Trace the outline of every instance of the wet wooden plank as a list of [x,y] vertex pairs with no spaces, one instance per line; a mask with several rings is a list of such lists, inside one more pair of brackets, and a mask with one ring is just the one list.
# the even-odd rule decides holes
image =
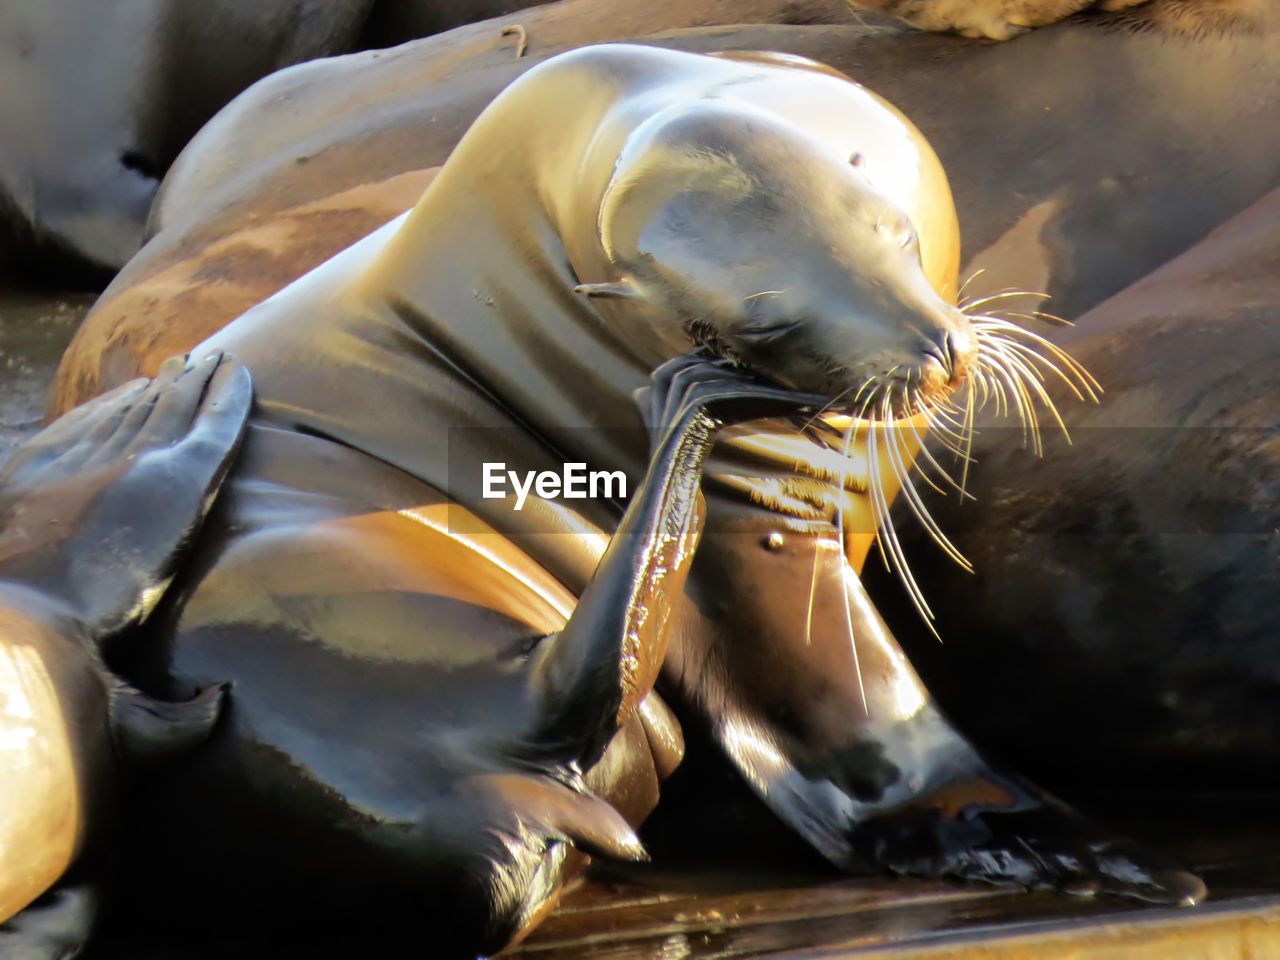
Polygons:
[[1165,813],[1153,798],[1152,810],[1131,826],[1200,871],[1213,891],[1211,901],[1197,908],[1158,907],[1103,897],[1091,899],[904,878],[820,879],[785,881],[748,873],[708,873],[691,866],[668,872],[646,867],[595,873],[565,896],[561,904],[511,955],[526,960],[723,960],[730,958],[792,957],[816,960],[863,956],[880,960],[1149,960],[1260,960],[1280,957],[1280,831],[1266,802],[1244,809],[1210,807]]
[[819,886],[728,894],[672,896],[595,879],[575,893],[510,956],[538,960],[687,960],[785,956],[819,960],[839,957],[916,958],[937,957],[952,960],[1008,960],[1092,957],[1162,957],[1249,958],[1280,957],[1280,894],[1233,898],[1192,909],[1144,907],[1106,899],[1087,901],[1049,893],[1030,894],[899,881],[851,881]]

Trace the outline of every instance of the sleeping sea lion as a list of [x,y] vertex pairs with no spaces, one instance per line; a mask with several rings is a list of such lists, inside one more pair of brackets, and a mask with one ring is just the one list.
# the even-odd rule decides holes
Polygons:
[[[1182,251],[1276,185],[1280,137],[1280,79],[1259,12],[1234,4],[1235,20],[1225,24],[1212,17],[1224,4],[1155,0],[1123,14],[1063,23],[1004,44],[969,43],[954,37],[856,25],[738,26],[655,35],[652,43],[698,50],[776,49],[828,62],[885,94],[921,127],[950,172],[966,242],[965,295],[974,299],[1012,287],[1049,294],[1047,310],[1074,318]],[[196,137],[167,179],[153,214],[154,238],[112,283],[70,349],[50,397],[54,416],[111,385],[155,369],[170,353],[189,347],[242,312],[251,296],[264,296],[349,244],[411,204],[398,177],[441,164],[480,110],[513,79],[545,57],[580,43],[634,36],[668,23],[640,10],[608,18],[605,0],[567,0],[527,12],[523,18],[536,41],[524,61],[515,61],[494,31],[475,26],[387,51],[321,61],[273,75],[237,99]],[[218,290],[206,277],[254,285],[245,295],[217,306]]]
[[[1193,901],[1204,893],[1197,878],[1094,827],[1015,777],[993,770],[937,711],[863,592],[847,555],[859,566],[925,426],[966,380],[985,376],[987,339],[954,304],[959,237],[945,177],[927,144],[896,110],[829,69],[789,57],[703,57],[643,47],[597,46],[555,58],[514,83],[474,124],[414,208],[239,318],[203,347],[233,350],[254,373],[258,401],[240,461],[216,513],[127,674],[148,690],[178,694],[214,675],[234,685],[226,722],[191,764],[151,784],[133,812],[144,829],[129,846],[139,863],[180,841],[186,854],[156,887],[145,865],[127,889],[161,912],[216,911],[225,925],[251,918],[278,926],[321,902],[361,903],[368,924],[447,917],[448,949],[467,956],[499,949],[539,917],[566,877],[568,845],[623,859],[641,854],[633,833],[679,753],[677,729],[653,682],[703,721],[731,761],[782,819],[836,865]],[[622,516],[609,500],[517,503],[485,496],[481,467],[496,460],[519,474],[554,472],[573,460],[638,481]],[[870,424],[829,451],[788,423],[734,430],[710,452],[717,424],[805,404],[810,422],[825,406],[909,426],[893,436]],[[640,404],[656,441],[637,428],[632,396],[651,384]]]
[[139,249],[149,207],[162,177],[185,143],[218,109],[253,82],[281,68],[316,58],[395,44],[531,5],[538,0],[323,0],[211,0],[197,4],[163,0],[44,0],[37,4],[6,4],[0,11],[0,139],[7,145],[0,169],[0,274],[29,283],[34,277],[60,287],[101,285]]

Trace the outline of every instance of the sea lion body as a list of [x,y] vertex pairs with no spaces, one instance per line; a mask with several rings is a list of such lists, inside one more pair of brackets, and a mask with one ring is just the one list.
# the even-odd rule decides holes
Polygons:
[[[997,776],[936,711],[847,568],[832,516],[865,510],[865,495],[792,489],[787,476],[818,448],[783,431],[770,464],[740,438],[719,455],[749,468],[710,465],[705,524],[722,543],[709,568],[669,533],[651,548],[678,552],[641,576],[615,559],[647,545],[607,501],[525,513],[479,495],[478,464],[497,460],[519,473],[555,469],[569,458],[638,478],[649,448],[631,406],[649,371],[704,338],[796,389],[832,394],[871,379],[945,393],[964,377],[970,351],[952,295],[958,251],[946,180],[919,134],[864,89],[805,62],[698,57],[641,47],[595,47],[557,58],[510,87],[476,123],[409,216],[382,228],[239,319],[204,345],[235,352],[255,374],[257,405],[235,476],[130,674],[155,692],[178,693],[215,676],[235,691],[225,724],[197,761],[153,784],[135,810],[140,861],[185,837],[187,856],[157,889],[146,866],[123,888],[152,906],[161,903],[279,924],[320,903],[367,904],[368,923],[440,917],[457,953],[497,949],[540,915],[569,869],[567,842],[616,857],[636,855],[626,820],[642,820],[679,753],[678,728],[652,686],[659,669],[777,812],[837,865],[921,869],[917,843],[935,851],[927,869],[982,876],[988,859],[945,805],[894,828],[894,810],[938,791],[972,800],[983,844],[1040,846],[1042,806],[1021,784]],[[752,656],[796,661],[775,686],[737,665],[721,574],[726,556],[783,544],[775,562],[812,580],[813,623],[807,638],[793,602],[757,624]],[[1071,858],[1093,882],[1175,899],[1197,895],[1198,881],[1105,844],[1106,857]],[[610,639],[590,618],[636,617],[605,670],[571,651]],[[1023,882],[1059,882],[1012,854]],[[778,237],[791,236],[798,259],[777,262]],[[629,518],[654,492],[645,485],[630,494]],[[643,592],[601,605],[600,590]],[[1017,814],[1015,837],[1000,828],[1003,813]],[[564,107],[554,124],[535,104]]]
[[[1093,778],[1109,787],[1177,796],[1271,792],[1276,785],[1277,545],[1277,327],[1280,195],[1275,190],[1188,251],[1091,311],[1058,339],[1106,384],[1105,401],[1096,407],[1063,407],[1073,444],[1047,437],[1044,459],[1032,457],[1007,430],[989,426],[979,434],[971,480],[977,502],[939,508],[939,520],[976,565],[976,578],[935,562],[927,544],[914,551],[917,573],[927,581],[945,627],[946,645],[908,644],[914,660],[951,714],[1027,772],[1056,784]],[[884,591],[886,617],[898,625],[911,616]],[[1032,748],[1022,732],[1029,726],[1038,731]],[[1033,668],[1038,679],[1033,688],[1024,681]]]
[[[591,580],[618,514],[612,504],[588,500],[561,514],[512,511],[510,501],[485,501],[463,466],[493,459],[518,472],[556,469],[566,455],[638,478],[648,453],[630,398],[652,368],[691,345],[668,303],[652,292],[631,303],[575,294],[576,284],[617,280],[600,236],[629,236],[626,223],[603,225],[602,209],[628,220],[672,197],[618,194],[618,168],[635,170],[638,185],[689,185],[680,173],[683,122],[702,145],[687,176],[707,175],[708,200],[756,174],[735,164],[750,151],[726,116],[757,124],[762,143],[801,148],[800,163],[829,164],[832,176],[863,178],[848,160],[861,148],[863,169],[925,223],[920,255],[940,288],[953,293],[958,249],[946,182],[927,147],[900,117],[863,89],[804,64],[738,62],[639,48],[602,48],[566,55],[510,89],[474,126],[411,215],[374,233],[233,323],[207,345],[235,351],[254,372],[258,406],[236,474],[165,619],[163,642],[136,667],[164,689],[181,689],[213,673],[232,684],[236,707],[202,760],[149,796],[171,812],[145,839],[163,850],[172,830],[218,849],[235,843],[234,878],[204,863],[192,883],[234,891],[232,911],[284,910],[283,900],[380,899],[393,913],[410,889],[418,912],[424,896],[457,927],[459,942],[494,944],[513,934],[554,890],[560,862],[547,852],[545,885],[520,887],[518,904],[498,903],[475,887],[503,857],[484,840],[487,779],[513,774],[500,748],[527,727],[525,661],[537,639],[560,631]],[[672,724],[655,693],[587,781],[636,823],[656,800],[657,775],[673,766]],[[872,224],[888,201],[878,200],[863,241],[915,258]],[[532,114],[534,104],[562,103],[560,119]],[[790,165],[790,179],[804,187],[804,168]],[[729,240],[711,231],[706,254]],[[909,686],[909,667],[885,662]],[[289,896],[267,890],[288,875]],[[519,141],[515,155],[493,147]]]
[[[1015,288],[1051,293],[1049,301],[1007,300],[1020,315],[1039,308],[1072,318],[1135,282],[1276,185],[1278,79],[1263,22],[1247,27],[1248,4],[1230,7],[1247,25],[1232,27],[1211,16],[1215,6],[1152,1],[1127,13],[1118,26],[1092,21],[1071,22],[1001,45],[969,45],[952,38],[839,27],[763,27],[687,33],[654,42],[700,47],[770,45],[840,63],[891,96],[926,130],[951,172],[967,243],[966,286],[966,299]],[[196,142],[167,190],[169,224],[108,292],[68,354],[51,401],[58,411],[152,365],[231,319],[244,301],[218,303],[218,287],[203,285],[196,305],[189,290],[212,272],[257,283],[262,273],[236,267],[228,252],[292,273],[292,256],[316,256],[306,205],[297,208],[298,239],[256,238],[254,217],[272,218],[277,203],[313,200],[367,176],[384,177],[445,156],[473,110],[523,66],[497,63],[483,38],[464,33],[477,47],[458,63],[454,86],[432,74],[424,54],[439,51],[438,41],[424,40],[371,63],[360,57],[312,65],[306,86],[286,71],[247,94]],[[995,693],[1012,687],[1027,711],[1072,700],[1074,688],[1058,686],[1074,669],[1033,670],[1020,613],[995,596],[1002,579],[983,572],[1023,554],[1000,547],[1001,532],[977,541],[970,532],[959,538],[991,599],[969,607],[951,601],[973,590],[969,576],[923,542],[909,555],[950,639],[949,618],[970,641],[938,647],[927,633],[910,647],[965,728],[984,732],[1062,791],[1091,789],[1093,768],[1134,771],[1156,736],[1170,782],[1191,789],[1203,778],[1183,776],[1190,763],[1247,787],[1253,772],[1266,769],[1250,717],[1214,707],[1214,722],[1181,739],[1148,733],[1129,740],[1125,725],[1152,731],[1183,729],[1174,713],[1187,695],[1150,692],[1136,702],[1117,695],[1093,738],[1078,738],[1066,709],[1038,714],[1062,748],[1021,753],[1022,710],[992,711]],[[297,152],[276,146],[234,157],[217,145],[254,142],[254,131],[292,122],[272,106],[271,96],[287,93],[309,104],[283,141],[306,145],[307,164],[296,165]],[[981,486],[977,510],[941,511],[943,529],[969,530],[977,516],[1000,517],[983,526],[999,532],[1020,521],[996,510]],[[872,582],[878,605],[892,605],[894,630],[907,637],[919,630],[917,612],[904,606],[897,583]],[[1131,645],[1118,640],[1089,650],[1090,672],[1125,676]],[[356,115],[349,85],[367,102],[375,88],[388,106],[381,118],[321,126],[307,116]],[[322,221],[335,247],[348,242],[372,220],[345,215]],[[1109,388],[1116,372],[1112,351],[1093,346],[1085,359]],[[459,119],[413,127],[397,103],[421,99],[432,116]],[[1007,454],[984,445],[976,476],[988,476],[1010,463]],[[1178,356],[1173,336],[1143,343],[1153,365]],[[1082,576],[1113,575],[1112,567],[1072,554]],[[1251,604],[1252,588],[1234,580],[1221,602]],[[566,40],[549,21],[536,33],[549,47]],[[988,615],[1009,628],[987,638],[977,626]],[[1070,345],[1092,328],[1088,323],[1062,335]],[[1005,681],[1007,664],[1020,664],[1018,685]],[[1044,502],[1058,505],[1073,489],[1069,483]],[[1036,677],[1058,693],[1039,699]],[[1020,445],[1016,430],[999,432],[1012,448]],[[181,335],[193,313],[205,324]],[[1070,450],[1055,456],[1069,474]],[[1166,372],[1169,390],[1184,381]],[[379,219],[392,208],[368,206]],[[1191,540],[1165,539],[1163,549]],[[1226,685],[1221,705],[1234,702]]]
[[[1223,31],[1193,20],[1185,31],[1167,26],[1171,4],[1158,0],[1129,12],[1151,18],[1128,26],[1094,20],[1067,23],[1000,45],[971,44],[953,37],[850,25],[740,26],[656,35],[648,42],[694,50],[756,49],[785,51],[835,65],[897,104],[927,136],[949,171],[966,242],[965,264],[966,298],[1014,287],[1049,294],[1045,309],[1070,319],[1174,257],[1274,186],[1280,145],[1276,72],[1261,28]],[[358,217],[339,196],[443,163],[465,129],[492,97],[539,59],[574,45],[645,34],[645,23],[603,16],[599,0],[576,0],[572,10],[557,5],[528,11],[522,20],[540,41],[521,62],[479,26],[421,41],[379,55],[357,54],[280,72],[250,90],[202,130],[171,173],[152,215],[157,235],[111,285],[70,349],[51,394],[51,412],[64,410],[120,380],[155,369],[189,324],[188,346],[240,313],[249,297],[279,288],[261,266],[294,278],[391,216],[379,201]],[[255,282],[253,292],[216,310],[208,291],[175,301],[174,288],[191,289],[207,276]],[[264,222],[290,222],[332,196],[344,205],[342,215],[316,212],[292,239],[260,235]]]
[[287,66],[368,47],[394,44],[530,5],[535,0],[496,0],[467,4],[428,0],[377,4],[374,0],[273,0],[267,3],[219,0],[194,6],[169,0],[54,0],[8,7],[0,15],[0,137],[8,144],[0,168],[0,271],[27,279],[33,274],[61,285],[105,283],[140,247],[148,211],[164,173],[190,137],[224,104],[258,79]]
[[[648,389],[647,426],[658,429],[730,359],[798,395],[851,403],[860,396],[903,423],[977,374],[983,357],[954,298],[959,236],[945,178],[926,142],[896,111],[831,70],[787,57],[702,57],[645,47],[597,46],[555,58],[509,87],[475,123],[414,208],[245,314],[202,346],[236,352],[254,373],[258,402],[235,476],[128,672],[147,689],[172,695],[215,681],[235,691],[224,725],[195,762],[148,785],[134,810],[136,874],[123,888],[145,903],[284,925],[319,903],[368,904],[368,923],[446,918],[451,951],[497,950],[541,915],[571,867],[567,845],[622,858],[639,855],[633,832],[680,753],[678,729],[662,700],[675,697],[779,816],[834,865],[1098,889],[1163,900],[1198,900],[1203,884],[1165,861],[1108,838],[1026,784],[992,769],[938,712],[860,586],[856,573],[901,472],[873,457],[878,426],[846,439],[849,459],[780,424],[732,430],[710,458],[700,500],[696,484],[710,436],[692,420],[663,434],[651,457],[632,394]],[[522,510],[480,493],[480,464],[496,461],[520,474],[554,470],[571,459],[636,480],[625,515],[606,500]],[[795,591],[738,602],[745,584],[807,583],[807,609]],[[181,841],[188,858],[159,872],[155,858]],[[694,474],[677,454],[686,441],[699,449]],[[696,343],[722,360],[680,359]],[[891,448],[909,460],[919,435]]]

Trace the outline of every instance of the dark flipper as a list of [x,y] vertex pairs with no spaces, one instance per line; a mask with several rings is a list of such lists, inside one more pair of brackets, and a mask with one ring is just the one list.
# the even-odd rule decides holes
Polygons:
[[765,385],[698,355],[674,359],[654,373],[651,387],[636,398],[656,437],[646,477],[636,492],[593,577],[564,630],[540,646],[532,675],[538,706],[538,723],[532,741],[539,751],[572,759],[584,768],[591,766],[652,686],[665,655],[675,598],[681,594],[700,532],[699,488],[705,456],[721,426],[822,405],[825,400]]
[[1168,858],[1127,839],[1112,836],[1061,803],[1026,784],[987,772],[971,781],[954,784],[915,806],[868,820],[852,829],[853,848],[868,860],[899,873],[1015,884],[1028,889],[1051,888],[1078,895],[1111,894],[1158,903],[1193,905],[1206,896],[1205,883]]
[[645,860],[646,853],[630,825],[611,805],[587,792],[580,785],[575,789],[543,776],[516,774],[493,774],[474,778],[470,785],[482,792],[488,801],[498,803],[513,814],[526,832],[532,832],[544,841],[567,840],[585,853],[620,860]]
[[4,960],[71,960],[83,952],[90,936],[98,908],[97,894],[89,887],[81,885],[69,885],[56,888],[9,921],[0,924],[0,957]]
[[[688,584],[702,621],[684,626],[663,676],[684,691],[687,704],[704,715],[723,750],[765,802],[827,859],[848,870],[886,869],[896,872],[1055,888],[1078,893],[1104,892],[1151,901],[1186,903],[1205,895],[1200,880],[1157,853],[1116,838],[1033,787],[993,769],[936,708],[832,537],[794,531],[771,537],[778,519],[711,503],[716,530],[701,543]],[[732,585],[733,604],[717,599]]]
[[108,793],[117,781],[112,760],[166,756],[198,744],[212,731],[225,690],[215,686],[184,705],[157,702],[121,682],[103,665],[102,642],[145,617],[163,593],[225,479],[243,434],[252,399],[248,372],[232,359],[217,353],[194,365],[172,360],[153,382],[132,382],[62,417],[17,450],[0,475],[0,625],[0,664],[12,644],[26,668],[9,674],[7,693],[26,709],[30,733],[10,753],[7,768],[36,772],[0,789],[0,846],[20,860],[0,872],[0,919],[24,907],[0,932],[0,957],[74,957],[87,937],[93,914],[91,894],[80,887],[30,903],[69,869],[85,873],[90,851],[100,847],[113,803]]
[[61,602],[96,641],[114,634],[145,616],[154,606],[175,571],[179,556],[204,518],[236,454],[251,403],[249,372],[237,362],[218,352],[191,366],[179,357],[167,362],[154,381],[130,383],[63,416],[18,450],[0,474],[0,580],[25,585]]

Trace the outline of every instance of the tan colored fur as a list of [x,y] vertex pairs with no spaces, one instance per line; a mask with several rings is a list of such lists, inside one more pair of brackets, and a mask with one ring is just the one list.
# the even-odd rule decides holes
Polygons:
[[1130,28],[1159,28],[1190,34],[1229,31],[1249,32],[1261,23],[1264,0],[846,0],[852,6],[881,11],[892,15],[921,30],[958,33],[970,37],[1006,40],[1034,28],[1053,24],[1074,14],[1086,11],[1117,14],[1107,22]]

